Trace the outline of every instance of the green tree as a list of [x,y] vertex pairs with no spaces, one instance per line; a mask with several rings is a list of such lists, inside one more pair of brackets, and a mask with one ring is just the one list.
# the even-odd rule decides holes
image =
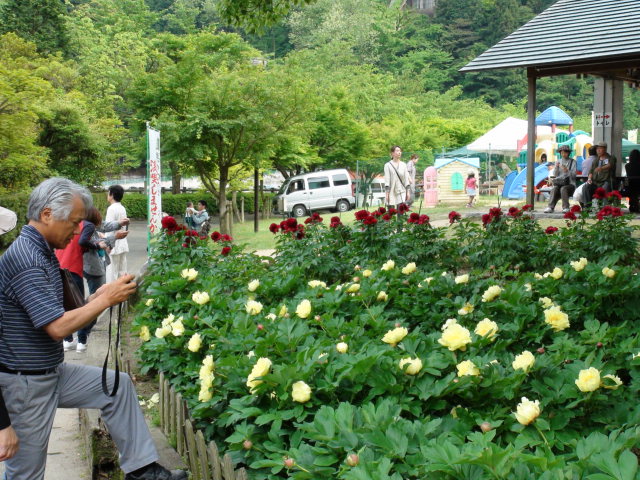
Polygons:
[[33,42],[37,45],[38,51],[43,53],[66,52],[68,40],[65,19],[66,10],[63,2],[59,0],[7,0],[0,5],[0,34],[11,32],[15,33],[24,39]]
[[227,23],[245,28],[248,32],[255,32],[275,24],[287,15],[293,7],[312,3],[316,0],[278,0],[274,1],[254,0],[218,0],[218,7],[220,15]]

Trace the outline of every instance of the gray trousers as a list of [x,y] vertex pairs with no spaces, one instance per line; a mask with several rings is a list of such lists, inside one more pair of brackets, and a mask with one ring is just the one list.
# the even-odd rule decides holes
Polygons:
[[560,198],[562,198],[562,209],[569,209],[570,207],[569,199],[574,192],[576,188],[572,183],[568,185],[560,186],[553,186],[550,200],[548,206],[553,209]]
[[[97,367],[62,363],[56,373],[39,376],[29,376],[0,373],[0,384],[12,424],[20,441],[19,451],[15,457],[6,461],[6,480],[42,480],[44,476],[49,438],[57,408],[93,408],[101,410],[102,417],[120,453],[121,468],[126,474],[158,460],[158,454],[139,406],[136,392],[129,376],[121,372],[119,389],[115,397],[108,397],[102,392],[101,381],[102,368]],[[110,370],[107,384],[112,388],[115,373]]]

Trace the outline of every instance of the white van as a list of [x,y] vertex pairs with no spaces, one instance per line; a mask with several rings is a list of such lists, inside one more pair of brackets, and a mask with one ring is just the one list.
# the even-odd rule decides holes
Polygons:
[[355,207],[355,187],[352,177],[346,169],[334,169],[303,174],[291,177],[283,183],[276,197],[276,213],[285,214],[297,217],[308,215],[313,211],[327,209],[345,212]]
[[385,182],[383,177],[375,177],[370,184],[366,195],[358,191],[358,206],[363,206],[375,207],[384,206],[386,202]]

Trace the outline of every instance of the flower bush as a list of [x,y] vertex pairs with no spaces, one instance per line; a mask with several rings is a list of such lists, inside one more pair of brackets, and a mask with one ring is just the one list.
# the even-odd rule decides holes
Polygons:
[[[378,211],[364,215],[353,230],[343,225],[326,227],[319,219],[301,225],[285,221],[275,260],[245,254],[229,242],[227,256],[202,238],[184,248],[182,230],[165,231],[158,239],[134,324],[144,342],[140,350],[144,370],[164,370],[187,401],[196,424],[238,463],[248,466],[251,479],[415,479],[636,478],[637,460],[632,450],[640,434],[640,411],[636,406],[640,383],[640,337],[633,327],[640,315],[640,281],[630,261],[637,252],[614,253],[613,246],[603,254],[586,250],[549,254],[573,230],[592,238],[605,222],[621,236],[632,232],[625,217],[607,216],[592,223],[581,218],[549,235],[522,211],[504,215],[493,209],[485,227],[453,215],[451,224],[442,230],[409,222],[410,216]],[[530,256],[541,260],[517,259],[517,265],[500,263],[513,257],[491,247],[490,237],[507,246],[506,237],[521,229],[531,232]],[[371,233],[367,229],[404,238],[403,250],[374,240],[373,254],[364,249],[360,237]],[[319,264],[304,265],[295,254],[303,244],[314,250],[300,255],[334,265],[335,272]],[[445,245],[451,259],[424,254],[434,248],[423,241]],[[471,255],[474,240],[488,258]],[[452,249],[464,231],[471,232],[459,249]],[[377,256],[395,250],[396,256]]]

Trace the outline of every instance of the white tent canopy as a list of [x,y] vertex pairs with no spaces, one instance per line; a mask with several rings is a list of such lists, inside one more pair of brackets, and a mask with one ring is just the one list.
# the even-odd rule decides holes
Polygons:
[[[514,157],[518,155],[518,141],[522,140],[527,134],[528,122],[517,118],[509,117],[467,146],[468,149],[472,151],[490,153]],[[551,131],[550,127],[540,126],[536,128],[539,133]]]

